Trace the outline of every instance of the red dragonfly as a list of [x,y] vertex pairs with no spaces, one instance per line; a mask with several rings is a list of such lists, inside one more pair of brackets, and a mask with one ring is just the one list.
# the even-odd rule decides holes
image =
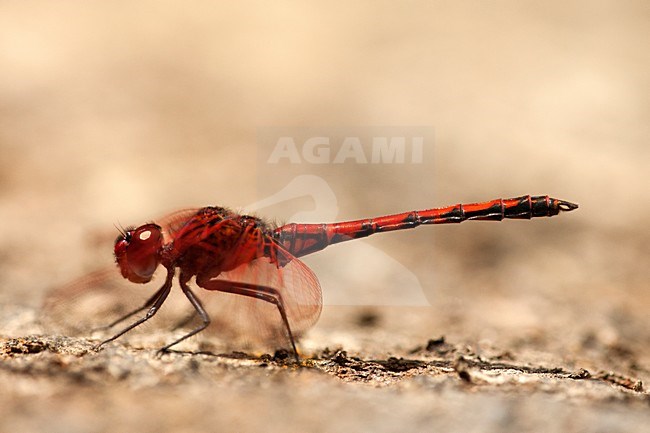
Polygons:
[[[466,220],[481,220],[526,219],[553,215],[576,209],[579,205],[545,196],[526,196],[508,199],[498,199],[476,204],[458,204],[448,207],[402,213],[374,218],[326,224],[304,224],[292,223],[276,227],[254,216],[241,215],[222,207],[210,207],[178,212],[163,219],[158,224],[152,223],[123,230],[115,241],[114,255],[122,276],[131,282],[140,284],[149,282],[160,265],[166,270],[166,277],[161,287],[138,308],[128,312],[104,328],[111,328],[137,314],[146,311],[142,317],[99,344],[97,348],[116,339],[154,317],[170,294],[175,273],[179,270],[178,280],[183,293],[200,319],[200,324],[192,330],[166,345],[159,351],[163,352],[210,326],[211,318],[202,302],[187,283],[194,277],[197,286],[209,291],[231,294],[221,299],[227,306],[221,309],[223,324],[245,328],[260,338],[271,341],[288,340],[297,359],[296,338],[314,325],[320,315],[322,304],[321,290],[317,277],[298,257],[319,251],[330,245],[383,232],[413,228],[426,224],[460,223]],[[239,321],[234,320],[230,304],[236,298],[246,304],[240,311]]]

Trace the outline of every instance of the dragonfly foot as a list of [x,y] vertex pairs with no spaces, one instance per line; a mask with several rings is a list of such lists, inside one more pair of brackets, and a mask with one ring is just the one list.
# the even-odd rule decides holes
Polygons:
[[103,350],[103,348],[104,342],[97,344],[92,347],[92,350],[96,352]]
[[155,357],[158,359],[162,358],[164,354],[165,355],[170,354],[172,351],[168,348],[170,347],[166,346],[156,351]]

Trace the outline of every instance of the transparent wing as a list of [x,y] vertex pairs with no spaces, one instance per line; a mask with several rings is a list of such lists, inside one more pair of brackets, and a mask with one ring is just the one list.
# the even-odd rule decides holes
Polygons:
[[[152,296],[164,281],[166,270],[160,269],[155,275],[152,281],[143,285],[133,284],[123,279],[116,267],[112,266],[83,276],[64,285],[51,289],[46,293],[40,315],[40,321],[44,332],[60,335],[104,338],[110,336],[120,329],[143,315],[144,311],[139,313],[110,329],[101,329],[126,314],[144,305],[147,299]],[[157,316],[125,337],[125,338],[144,333],[156,334],[156,330],[168,331],[194,311],[179,290],[173,290]]]
[[[270,257],[262,257],[215,276],[211,280],[227,281],[232,282],[234,288],[237,282],[251,284],[275,290],[280,296],[294,337],[298,337],[315,324],[320,315],[322,307],[322,295],[320,285],[316,276],[305,264],[268,238],[269,246],[274,250]],[[256,298],[213,290],[207,291],[197,291],[212,319],[211,329],[229,340],[235,340],[242,344],[251,343],[256,347],[277,348],[277,343],[290,348],[287,332],[277,306]],[[205,288],[209,289],[209,284],[204,284]]]

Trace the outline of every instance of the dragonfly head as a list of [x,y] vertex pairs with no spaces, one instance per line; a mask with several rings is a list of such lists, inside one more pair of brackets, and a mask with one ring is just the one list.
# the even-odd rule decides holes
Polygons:
[[160,261],[160,252],[162,248],[163,238],[160,226],[153,224],[146,224],[134,229],[127,229],[119,235],[115,242],[114,251],[116,261],[123,277],[134,283],[146,283],[150,281]]

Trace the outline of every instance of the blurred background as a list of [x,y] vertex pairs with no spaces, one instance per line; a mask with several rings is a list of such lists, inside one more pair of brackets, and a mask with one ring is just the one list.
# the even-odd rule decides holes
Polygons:
[[[45,290],[99,267],[110,266],[114,225],[136,225],[185,206],[219,205],[242,209],[278,192],[301,174],[323,179],[333,198],[323,210],[306,192],[259,212],[272,220],[287,221],[297,214],[341,220],[526,194],[546,194],[581,204],[577,211],[549,219],[434,227],[377,236],[360,242],[380,255],[359,257],[351,243],[334,247],[305,260],[321,277],[327,307],[304,347],[336,346],[382,353],[443,334],[458,341],[491,341],[507,347],[548,351],[561,357],[570,350],[647,378],[650,234],[646,222],[650,207],[648,180],[650,121],[650,9],[646,1],[502,1],[208,2],[0,1],[0,284],[1,303],[37,306]],[[386,135],[387,128],[409,137],[427,130],[421,164],[268,164],[263,156],[279,131],[299,138],[313,130],[333,137]],[[416,284],[418,297],[408,306],[340,298],[340,293],[379,290],[409,290]],[[381,335],[351,330],[359,311],[379,317]]]

